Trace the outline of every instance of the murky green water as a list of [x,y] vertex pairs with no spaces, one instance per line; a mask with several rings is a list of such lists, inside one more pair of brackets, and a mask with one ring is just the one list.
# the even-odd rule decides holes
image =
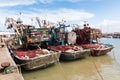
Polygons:
[[51,66],[45,69],[41,69],[34,71],[24,72],[26,71],[22,72],[25,80],[120,80],[120,54],[119,56],[120,50],[120,39],[103,39],[100,41],[107,43],[111,43],[115,45],[115,47],[111,52],[106,55],[97,57],[87,57],[84,59],[82,59],[74,61],[62,62],[58,62]]

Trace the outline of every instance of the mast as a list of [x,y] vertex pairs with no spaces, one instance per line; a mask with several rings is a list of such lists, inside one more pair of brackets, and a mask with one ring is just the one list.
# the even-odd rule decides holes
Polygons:
[[39,17],[36,17],[36,20],[40,28],[42,27],[41,24]]

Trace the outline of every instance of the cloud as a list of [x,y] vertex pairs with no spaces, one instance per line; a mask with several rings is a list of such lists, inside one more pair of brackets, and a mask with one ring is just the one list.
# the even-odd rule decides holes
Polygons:
[[73,3],[85,1],[102,1],[100,0],[39,0],[40,3],[45,4],[49,4],[53,2],[68,2]]
[[36,3],[36,1],[34,0],[1,0],[3,1],[0,0],[0,7],[12,6],[23,5],[30,5]]
[[85,1],[102,1],[100,0],[66,0],[69,2],[73,3]]
[[114,33],[112,32],[120,32],[120,20],[110,20],[107,19],[103,20],[101,27],[103,32],[107,32],[106,33],[110,32]]
[[[63,9],[51,10],[44,10],[42,9],[38,11],[37,9],[35,12],[31,12],[31,15],[32,13],[35,17],[35,15],[43,19],[44,18],[48,19],[46,20],[54,21],[54,22],[58,20],[64,19],[68,21],[72,21],[81,20],[88,19],[94,17],[94,14],[90,13],[85,11],[72,9],[62,8]],[[37,14],[38,12],[40,14]],[[37,10],[37,13],[36,12]]]
[[41,3],[46,4],[51,3],[55,0],[39,0]]
[[[0,7],[8,7],[12,6],[25,5],[31,5],[36,3],[49,4],[53,2],[59,2],[57,3],[62,2],[69,2],[74,3],[84,1],[88,1],[86,0],[65,0],[67,1],[61,0],[0,0]],[[89,0],[92,1],[102,1],[100,0]]]
[[[39,9],[34,9],[34,11],[24,11],[22,15],[21,16],[23,19],[28,18],[36,17],[37,16],[41,18],[39,19],[45,19],[50,21],[57,22],[59,20],[65,19],[67,21],[71,21],[84,20],[94,17],[94,14],[81,10],[73,9],[62,8],[60,9],[51,10],[45,9],[41,9],[37,10]],[[18,14],[15,14],[19,12],[12,10],[11,11],[7,10],[2,10],[4,11],[0,11],[2,15],[1,18],[3,16],[16,18],[19,17]]]
[[20,16],[18,12],[19,11],[13,10],[8,10],[0,9],[1,16],[0,17],[0,24],[3,25],[2,28],[4,25],[5,21],[5,17],[11,17],[15,19],[16,21],[18,17],[21,17],[22,21],[23,19],[24,24],[35,24],[37,23],[32,23],[31,18],[34,18],[34,21],[36,16],[40,18],[40,20],[45,20],[45,19],[49,21],[53,22],[57,23],[56,22],[61,20],[64,19],[67,21],[76,21],[89,19],[95,16],[94,15],[93,13],[90,13],[86,11],[74,9],[61,8],[61,9],[50,10],[48,9],[34,9],[34,12],[33,10],[31,11],[26,11],[28,10],[23,11],[22,15]]
[[70,2],[74,3],[83,1],[85,0],[68,0],[68,2]]
[[102,26],[112,27],[116,27],[120,26],[120,21],[116,20],[104,20],[102,24],[104,25]]

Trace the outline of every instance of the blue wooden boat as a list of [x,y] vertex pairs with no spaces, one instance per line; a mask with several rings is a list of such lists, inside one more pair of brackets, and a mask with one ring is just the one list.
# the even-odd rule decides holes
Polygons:
[[85,56],[89,55],[90,53],[90,49],[84,49],[86,50],[78,51],[73,52],[75,53],[69,52],[62,52],[60,56],[60,59],[63,60],[73,60],[85,58]]
[[89,55],[90,53],[90,49],[83,49],[82,47],[74,46],[50,46],[49,49],[56,51],[60,51],[61,52],[60,59],[61,60],[73,60],[85,58],[85,56]]

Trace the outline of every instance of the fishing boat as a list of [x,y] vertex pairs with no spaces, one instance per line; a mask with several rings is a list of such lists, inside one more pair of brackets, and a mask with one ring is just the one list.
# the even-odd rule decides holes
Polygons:
[[77,37],[75,32],[71,31],[69,32],[65,32],[67,31],[65,29],[70,26],[67,26],[61,22],[60,24],[59,22],[59,27],[57,28],[52,28],[52,31],[51,29],[52,34],[53,34],[51,39],[50,42],[49,47],[48,47],[50,50],[59,51],[61,52],[60,59],[61,60],[73,60],[85,58],[85,56],[86,56],[90,53],[90,49],[83,49],[83,48],[79,46],[75,46],[74,44],[76,43],[76,37]]
[[85,56],[89,55],[90,53],[90,49],[83,49],[82,47],[74,46],[64,46],[58,45],[60,46],[52,46],[48,47],[52,50],[60,52],[59,51],[61,52],[60,59],[61,60],[73,60],[85,58]]
[[76,41],[76,45],[81,46],[84,48],[89,49],[91,49],[91,55],[96,56],[104,55],[111,51],[114,47],[112,44],[104,44],[99,42],[100,38],[102,37],[102,33],[100,29],[94,28],[89,27],[89,24],[86,24],[85,22],[84,27],[83,29],[78,29],[75,31],[78,36]]
[[55,62],[59,61],[59,59],[60,53],[58,52],[53,51],[49,51],[46,49],[37,49],[39,48],[31,50],[30,49],[28,50],[24,50],[22,49],[12,50],[10,47],[8,48],[13,58],[18,65],[21,66],[22,69],[27,70],[32,70],[40,68],[44,68],[55,63]]
[[44,27],[40,28],[35,28],[34,26],[30,25],[26,25],[19,23],[22,21],[16,21],[12,18],[7,18],[6,23],[7,25],[8,23],[8,27],[6,28],[10,29],[13,28],[13,29],[15,32],[15,37],[7,42],[8,49],[16,63],[20,66],[25,70],[32,70],[40,68],[43,68],[55,63],[55,62],[59,61],[60,52],[51,51],[47,50],[47,42],[49,39],[50,38],[49,33],[49,28]]
[[97,56],[104,55],[111,51],[114,47],[112,44],[81,44],[83,45],[79,45],[83,47],[83,48],[90,49],[91,49],[91,55],[93,56]]

